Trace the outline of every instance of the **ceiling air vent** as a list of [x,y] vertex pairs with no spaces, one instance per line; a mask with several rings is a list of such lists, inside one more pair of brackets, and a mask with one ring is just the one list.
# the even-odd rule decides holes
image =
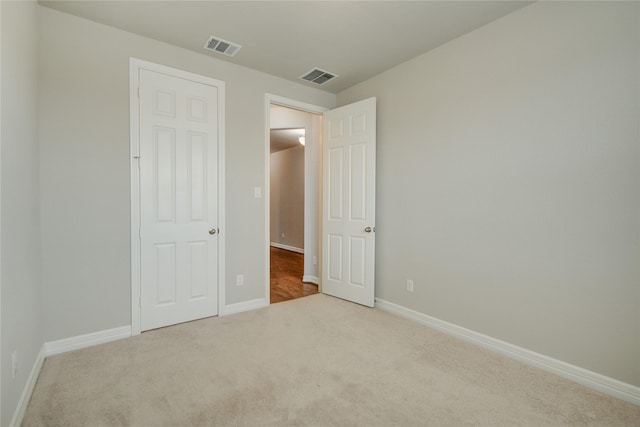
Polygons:
[[334,78],[338,76],[334,73],[330,73],[321,69],[315,68],[310,71],[304,75],[300,77],[300,79],[320,85],[321,85]]
[[210,36],[207,41],[203,47],[206,49],[229,56],[235,56],[241,47],[240,45],[227,41],[215,36]]

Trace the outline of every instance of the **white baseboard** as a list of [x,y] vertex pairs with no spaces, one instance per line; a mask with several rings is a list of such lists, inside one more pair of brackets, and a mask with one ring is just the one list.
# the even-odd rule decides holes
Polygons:
[[10,427],[19,427],[22,423],[29,402],[34,389],[45,359],[45,346],[43,345],[35,361],[30,373],[11,420],[9,424]]
[[448,334],[479,345],[525,363],[539,368],[601,392],[628,402],[640,406],[640,388],[623,382],[585,369],[511,344],[427,315],[376,297],[375,307],[388,312],[410,319]]
[[50,356],[100,344],[125,338],[131,337],[131,325],[120,327],[68,338],[44,343],[45,356]]
[[312,283],[318,285],[319,285],[319,278],[315,276],[311,275],[303,275],[302,281],[306,283]]
[[304,254],[304,249],[291,246],[273,242],[269,244],[273,247],[290,251],[299,253]]
[[20,426],[24,417],[29,402],[44,362],[46,357],[74,350],[92,346],[124,338],[131,337],[131,325],[121,327],[54,341],[44,343],[42,346],[31,371],[9,426],[14,427]]
[[256,299],[227,305],[223,307],[220,311],[219,315],[224,316],[243,312],[265,307],[268,306],[267,299],[263,298]]

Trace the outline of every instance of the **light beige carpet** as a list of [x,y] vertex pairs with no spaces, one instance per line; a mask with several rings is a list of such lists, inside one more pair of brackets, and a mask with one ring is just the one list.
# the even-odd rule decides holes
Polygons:
[[211,318],[148,332],[133,338],[50,357],[45,363],[24,419],[23,426],[254,426],[258,425],[333,426],[613,426],[640,425],[640,408],[398,317],[319,294],[251,312],[220,318]]

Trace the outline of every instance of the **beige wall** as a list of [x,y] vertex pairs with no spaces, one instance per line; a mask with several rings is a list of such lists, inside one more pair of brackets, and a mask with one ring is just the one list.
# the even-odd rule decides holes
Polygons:
[[[38,5],[34,2],[4,2],[0,3],[1,27],[1,161],[0,170],[1,240],[0,275],[1,311],[1,425],[8,425],[13,416],[17,404],[42,345],[42,321],[40,259],[40,223],[37,124],[38,117],[37,82],[38,51],[37,46],[38,22]],[[11,354],[15,351],[18,357],[18,374],[13,379]]]
[[[337,96],[340,105],[372,96],[378,97],[377,266],[376,296],[508,342],[638,386],[640,382],[640,140],[639,2],[538,2],[345,91]],[[415,294],[405,291],[405,279],[415,280]]]
[[271,195],[270,206],[271,215],[270,220],[270,227],[271,243],[284,245],[303,250],[304,246],[304,202],[305,172],[304,168],[305,156],[305,147],[299,146],[279,151],[271,154],[270,183],[270,191]]
[[[226,84],[226,285],[227,304],[265,298],[266,271],[264,249],[266,197],[254,199],[254,186],[265,188],[265,92],[317,105],[333,107],[335,95],[284,80],[189,51],[42,7],[40,50],[41,117],[40,126],[41,144],[44,304],[45,340],[53,340],[130,324],[130,235],[129,132],[129,56],[223,80]],[[235,286],[236,274],[245,274],[244,286]]]

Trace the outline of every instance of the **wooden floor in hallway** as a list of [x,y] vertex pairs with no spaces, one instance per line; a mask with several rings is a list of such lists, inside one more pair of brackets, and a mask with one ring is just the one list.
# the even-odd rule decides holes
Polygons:
[[318,293],[318,285],[307,283],[303,283],[302,279],[304,272],[304,256],[303,254],[272,247],[270,249],[270,293],[271,303],[275,303],[293,299]]

